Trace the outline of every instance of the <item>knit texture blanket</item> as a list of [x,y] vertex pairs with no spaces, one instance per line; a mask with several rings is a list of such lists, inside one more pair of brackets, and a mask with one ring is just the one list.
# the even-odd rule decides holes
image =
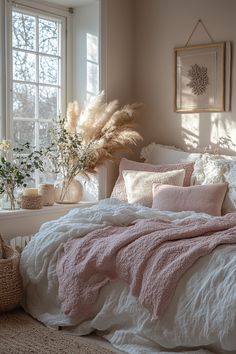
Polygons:
[[177,224],[170,221],[156,220],[152,219],[144,220],[138,220],[127,227],[117,226],[110,226],[93,231],[83,238],[71,240],[65,243],[64,248],[58,259],[57,266],[57,272],[59,283],[59,297],[65,314],[72,317],[77,316],[88,316],[96,303],[100,289],[109,282],[118,278],[123,280],[129,285],[131,293],[139,299],[140,303],[151,311],[153,318],[161,318],[171,301],[180,277],[201,257],[208,254],[221,244],[231,244],[236,243],[236,214],[229,214],[225,216],[208,220],[186,220]]

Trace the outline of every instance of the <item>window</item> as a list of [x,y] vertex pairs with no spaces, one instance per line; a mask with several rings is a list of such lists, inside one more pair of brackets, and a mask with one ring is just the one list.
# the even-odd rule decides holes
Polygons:
[[51,13],[30,7],[12,4],[10,12],[9,31],[8,40],[10,39],[8,48],[9,76],[8,83],[10,91],[8,103],[8,119],[7,124],[8,136],[12,140],[14,145],[18,145],[27,141],[38,148],[49,143],[49,130],[53,120],[57,117],[59,113],[64,111],[65,99],[65,18]]
[[88,100],[93,96],[97,95],[99,92],[99,54],[98,37],[92,34],[86,32],[87,59],[86,57],[87,71],[87,86],[86,84],[87,100]]

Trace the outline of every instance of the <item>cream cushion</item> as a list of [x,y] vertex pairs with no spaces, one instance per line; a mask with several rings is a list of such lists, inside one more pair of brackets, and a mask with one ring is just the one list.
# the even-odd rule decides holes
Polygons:
[[180,170],[184,169],[185,171],[184,186],[189,186],[191,182],[191,179],[194,167],[193,163],[166,164],[160,165],[156,165],[145,163],[129,160],[123,157],[120,162],[119,169],[119,175],[116,182],[111,194],[111,198],[115,198],[124,201],[128,201],[126,191],[125,184],[122,172],[125,170],[143,171],[156,172],[164,172],[176,170]]
[[184,179],[185,175],[185,170],[183,169],[181,170],[177,170],[165,172],[153,172],[141,171],[125,170],[122,172],[125,183],[127,198],[129,203],[138,203],[151,208],[153,199],[152,194],[152,187],[153,183],[169,184],[172,185],[183,186]]

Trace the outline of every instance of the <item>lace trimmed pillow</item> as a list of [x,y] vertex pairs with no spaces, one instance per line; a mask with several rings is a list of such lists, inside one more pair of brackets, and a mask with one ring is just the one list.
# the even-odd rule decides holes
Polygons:
[[124,178],[127,197],[129,203],[138,203],[151,208],[153,199],[152,192],[152,187],[153,183],[157,183],[166,184],[172,185],[183,186],[184,179],[185,175],[185,170],[179,170],[164,172],[153,172],[143,171],[123,170],[123,178]]
[[228,191],[226,194],[223,204],[222,210],[224,214],[230,212],[236,211],[236,161],[223,158],[219,155],[203,154],[201,158],[197,159],[195,162],[193,175],[194,183],[200,185],[204,185],[208,184],[217,183],[228,182]]

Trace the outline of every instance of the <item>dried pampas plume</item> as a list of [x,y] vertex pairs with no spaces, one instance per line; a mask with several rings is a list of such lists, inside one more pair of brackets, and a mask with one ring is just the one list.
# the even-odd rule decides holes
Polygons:
[[77,133],[76,132],[80,114],[78,102],[76,101],[69,103],[67,109],[67,114],[66,127],[65,127],[68,132],[68,133],[73,134]]
[[138,103],[127,105],[119,109],[119,104],[117,99],[106,104],[104,91],[97,96],[93,97],[81,112],[77,102],[69,103],[67,111],[67,116],[65,122],[65,126],[68,136],[64,135],[62,127],[62,138],[60,138],[64,147],[68,145],[68,154],[61,152],[60,156],[67,170],[73,171],[74,175],[81,173],[91,173],[95,172],[97,167],[109,160],[114,160],[115,153],[122,150],[130,150],[130,146],[135,144],[142,139],[140,133],[136,130],[135,121],[136,113],[141,109],[142,105]]

